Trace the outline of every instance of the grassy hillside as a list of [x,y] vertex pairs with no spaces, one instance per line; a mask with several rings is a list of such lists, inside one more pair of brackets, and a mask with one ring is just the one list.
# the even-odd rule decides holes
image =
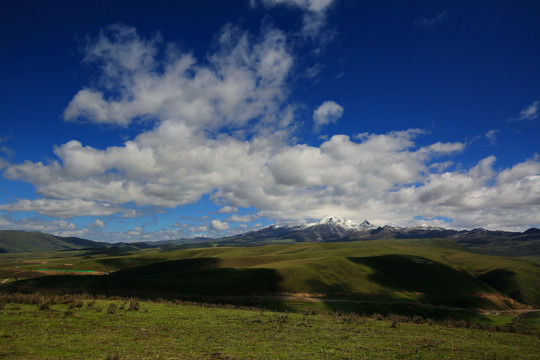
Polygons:
[[96,242],[88,240],[73,237],[67,238],[60,237],[38,232],[31,232],[11,230],[0,230],[0,253],[15,253],[38,252],[43,252],[80,249],[101,246],[104,244]]
[[[88,254],[70,259],[49,259],[46,265],[47,269],[75,269],[114,272],[107,276],[58,276],[28,280],[23,284],[42,287],[69,287],[91,290],[106,289],[110,290],[159,292],[183,294],[247,295],[278,292],[295,293],[315,293],[321,296],[396,301],[410,300],[439,305],[465,307],[499,307],[485,296],[471,296],[475,294],[503,294],[523,303],[540,305],[540,265],[519,259],[489,256],[473,253],[449,240],[416,240],[384,240],[365,242],[327,243],[312,243],[241,248],[210,248],[168,251],[149,249],[122,256]],[[25,268],[42,269],[45,264],[24,264]]]
[[4,359],[85,359],[89,357],[99,359],[365,359],[538,359],[538,337],[519,330],[522,325],[517,323],[507,328],[482,327],[462,321],[436,322],[418,317],[411,318],[400,316],[364,316],[352,314],[326,314],[309,311],[302,313],[286,313],[263,310],[162,301],[152,302],[118,298],[114,299],[69,296],[53,297],[10,295],[4,296],[0,293],[0,356]]

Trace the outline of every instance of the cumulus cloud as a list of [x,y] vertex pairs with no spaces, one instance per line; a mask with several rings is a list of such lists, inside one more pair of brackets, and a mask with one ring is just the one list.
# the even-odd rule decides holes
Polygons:
[[[173,121],[165,121],[156,129],[144,133],[120,147],[111,147],[104,150],[99,150],[77,143],[71,142],[60,147],[56,152],[61,162],[53,162],[49,165],[28,162],[9,167],[4,174],[9,178],[24,180],[35,184],[39,193],[46,197],[61,199],[82,199],[117,204],[133,202],[138,205],[172,207],[196,202],[203,195],[234,182],[239,184],[257,181],[265,176],[265,163],[274,146],[270,137],[263,139],[253,138],[251,142],[241,141],[228,136],[223,136],[218,139],[210,139],[195,133],[183,124]],[[72,160],[80,157],[87,158],[84,164]]]
[[0,227],[3,229],[15,230],[38,231],[60,236],[80,236],[82,233],[74,223],[63,220],[47,220],[36,218],[30,218],[26,217],[19,219],[15,219],[5,216],[0,216]]
[[465,172],[446,172],[438,174],[432,174],[424,181],[423,186],[404,188],[392,194],[389,198],[396,204],[409,204],[409,210],[419,214],[436,214],[454,219],[452,226],[465,228],[476,227],[480,224],[493,229],[509,229],[514,227],[521,230],[537,222],[534,218],[540,209],[540,162],[536,159],[531,159],[499,172],[494,169],[495,157],[489,156],[481,161],[474,167]]
[[217,211],[217,213],[228,214],[230,214],[238,212],[238,208],[236,207],[229,206],[225,206]]
[[315,125],[315,129],[320,129],[324,125],[331,123],[335,124],[343,114],[344,109],[340,105],[333,101],[325,101],[314,111],[313,116],[313,120]]
[[101,73],[101,80],[96,88],[84,88],[77,93],[64,111],[64,118],[69,121],[86,121],[126,126],[136,119],[148,121],[174,119],[190,127],[208,131],[216,131],[223,127],[234,128],[242,127],[248,123],[256,130],[255,122],[286,127],[287,123],[274,122],[288,116],[287,110],[280,107],[285,94],[285,81],[294,60],[289,51],[285,35],[278,30],[269,29],[256,39],[234,26],[226,26],[219,36],[218,49],[215,53],[209,54],[207,63],[199,63],[191,53],[178,50],[170,44],[166,56],[158,56],[163,50],[159,38],[146,39],[140,36],[133,27],[114,25],[102,32],[96,40],[90,42],[85,50],[87,62],[98,65]]
[[533,102],[527,107],[521,111],[518,117],[516,117],[508,119],[509,122],[524,121],[529,121],[538,118],[539,114],[540,100],[538,100]]
[[223,222],[218,219],[213,219],[210,224],[210,229],[220,232],[225,231],[229,229],[229,225],[227,222]]
[[196,233],[200,234],[204,233],[208,231],[208,227],[204,225],[200,225],[202,226],[194,227],[190,227],[189,230],[192,233]]
[[246,223],[251,222],[259,218],[260,217],[255,214],[253,215],[233,215],[230,217],[225,220],[229,222]]
[[88,228],[100,229],[104,229],[106,226],[106,222],[100,219],[96,219],[95,221],[88,225]]
[[[113,25],[88,44],[86,61],[100,63],[102,78],[100,82],[102,89],[82,89],[65,109],[65,119],[124,125],[145,117],[154,118],[157,123],[154,129],[143,133],[121,146],[97,149],[74,140],[56,147],[54,151],[58,159],[47,164],[26,162],[8,167],[3,175],[9,179],[27,181],[36,185],[39,194],[52,199],[91,201],[118,204],[133,202],[138,205],[173,207],[195,202],[203,195],[232,182],[243,184],[265,176],[265,163],[269,155],[288,140],[288,128],[293,117],[292,107],[284,103],[287,93],[285,84],[293,59],[287,48],[286,36],[277,30],[268,29],[257,39],[229,25],[220,33],[218,50],[209,56],[209,64],[197,64],[192,54],[173,51],[162,63],[155,58],[161,39],[142,39],[133,28]],[[79,96],[89,91],[100,94],[98,103]],[[214,136],[224,126],[230,135]],[[111,92],[117,94],[108,98],[103,94]]]
[[48,199],[40,199],[32,200],[24,199],[12,204],[0,204],[0,210],[11,212],[36,212],[41,215],[62,218],[70,218],[76,216],[105,216],[118,213],[129,213],[131,212],[120,207],[105,203],[93,201],[88,201],[74,198],[60,200]]
[[[231,213],[239,207],[256,207],[258,217],[266,216],[272,219],[301,222],[308,218],[320,218],[332,212],[358,220],[366,219],[381,224],[408,224],[413,216],[442,216],[454,219],[452,226],[457,227],[472,224],[473,219],[481,221],[480,211],[492,225],[508,227],[510,222],[534,221],[523,210],[526,205],[529,210],[539,208],[540,178],[540,162],[535,158],[501,171],[494,169],[495,157],[489,157],[467,171],[456,171],[445,158],[466,149],[463,143],[437,143],[417,147],[416,138],[424,133],[416,129],[379,134],[360,134],[353,139],[344,135],[335,135],[317,147],[303,144],[289,145],[256,138],[242,141],[228,136],[212,139],[193,133],[181,123],[165,121],[155,129],[144,133],[122,146],[103,150],[87,149],[81,144],[72,142],[56,151],[61,160],[48,165],[25,163],[8,168],[10,176],[33,182],[41,194],[64,198],[67,202],[74,198],[93,199],[119,205],[132,202],[141,205],[169,207],[197,202],[203,194],[211,194],[216,202],[229,204],[220,213]],[[70,166],[81,166],[63,159],[82,155],[93,157],[85,163],[94,166],[76,171]],[[227,231],[229,223],[215,220],[208,225],[212,231]],[[233,215],[226,222],[250,222],[256,217]],[[37,205],[31,202],[5,206],[37,210]],[[42,213],[53,214],[53,208],[42,207]],[[151,154],[144,163],[140,153]],[[88,178],[77,177],[78,171],[85,172]],[[58,200],[57,209],[66,208]],[[74,214],[74,210],[62,215],[66,217]],[[101,216],[105,210],[93,212]]]
[[[88,44],[85,61],[100,66],[101,78],[96,87],[80,89],[63,113],[68,121],[84,121],[122,126],[141,120],[153,122],[153,127],[121,145],[100,149],[73,139],[54,148],[55,158],[46,163],[28,161],[7,166],[3,173],[7,179],[28,181],[44,199],[26,200],[0,205],[2,211],[31,211],[60,218],[87,215],[103,217],[108,215],[137,216],[136,211],[123,208],[126,204],[162,209],[195,203],[207,194],[216,204],[226,204],[217,213],[233,214],[223,222],[215,219],[199,227],[177,223],[174,230],[154,233],[154,238],[171,239],[184,237],[194,232],[230,232],[229,222],[249,222],[261,217],[282,221],[299,222],[336,213],[360,221],[367,219],[378,224],[406,225],[418,217],[425,219],[450,218],[454,227],[483,225],[500,228],[537,223],[540,210],[540,159],[535,157],[506,169],[496,169],[494,157],[487,157],[468,170],[454,164],[451,157],[467,149],[463,142],[436,142],[421,146],[416,139],[426,134],[417,128],[378,134],[364,133],[354,136],[334,135],[318,146],[305,145],[294,138],[295,112],[288,99],[288,79],[295,60],[287,45],[287,37],[275,29],[266,29],[258,38],[229,26],[220,33],[217,50],[209,55],[207,62],[199,62],[189,53],[173,50],[165,57],[155,56],[166,47],[159,37],[143,38],[134,29],[126,27],[109,28]],[[313,114],[314,125],[321,126],[337,121],[344,111],[338,103],[328,101],[322,104]],[[125,239],[144,239],[152,234],[134,229]],[[99,226],[91,229],[71,229],[71,234],[98,234]],[[256,215],[235,215],[239,207],[259,209]],[[110,238],[122,240],[122,234],[111,233]],[[320,5],[324,12],[329,3]],[[71,223],[57,223],[68,228]]]

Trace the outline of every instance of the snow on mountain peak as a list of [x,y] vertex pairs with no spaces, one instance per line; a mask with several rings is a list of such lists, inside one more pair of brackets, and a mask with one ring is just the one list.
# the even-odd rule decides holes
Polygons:
[[325,217],[315,224],[316,225],[324,225],[337,226],[343,228],[351,229],[354,228],[358,228],[359,225],[353,221],[349,219],[331,215]]

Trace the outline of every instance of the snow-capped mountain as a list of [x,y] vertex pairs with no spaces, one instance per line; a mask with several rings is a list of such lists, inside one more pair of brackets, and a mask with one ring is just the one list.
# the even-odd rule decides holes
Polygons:
[[[485,229],[461,230],[455,230],[423,225],[412,227],[375,226],[366,220],[361,223],[357,223],[349,219],[336,216],[327,216],[316,222],[297,225],[286,225],[282,226],[272,225],[258,230],[224,238],[217,240],[223,244],[246,245],[258,245],[272,243],[323,242],[390,239],[408,239],[429,238],[450,239],[467,246],[474,248],[484,248],[493,245],[499,249],[508,249],[508,253],[523,255],[530,255],[530,250],[534,253],[540,252],[540,230],[533,228],[523,232],[490,231]],[[519,247],[527,242],[527,248]]]

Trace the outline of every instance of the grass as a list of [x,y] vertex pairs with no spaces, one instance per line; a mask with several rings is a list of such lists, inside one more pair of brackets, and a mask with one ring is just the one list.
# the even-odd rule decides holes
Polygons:
[[[486,298],[470,295],[488,293],[508,302],[500,293],[526,303],[540,305],[540,265],[529,260],[482,255],[472,252],[449,240],[420,239],[416,240],[386,240],[363,242],[291,244],[241,248],[210,248],[175,250],[155,249],[132,250],[128,253],[85,251],[53,252],[41,254],[0,254],[0,279],[27,278],[10,284],[36,286],[43,294],[9,294],[10,286],[0,286],[0,358],[15,359],[67,358],[126,359],[136,358],[157,359],[356,359],[360,358],[375,359],[540,359],[540,313],[500,314],[497,304]],[[326,302],[307,302],[272,294],[308,293]],[[130,294],[139,298],[113,298],[95,295],[68,295],[74,290],[110,294]],[[171,300],[191,294],[193,300],[224,302],[236,305],[200,304]],[[65,274],[73,270],[111,272],[105,276]],[[493,309],[490,314],[454,309],[453,307]],[[60,270],[57,275],[40,277],[40,269]],[[43,295],[49,290],[60,295]],[[155,299],[170,296],[169,301]]]
[[[320,293],[335,297],[347,297],[359,299],[407,300],[461,307],[497,307],[487,300],[467,296],[476,293],[501,293],[527,304],[540,306],[540,265],[521,259],[490,256],[474,253],[449,240],[420,239],[416,240],[383,240],[363,242],[290,244],[254,247],[210,248],[165,251],[157,249],[147,249],[123,255],[84,253],[68,258],[63,254],[45,259],[46,264],[26,263],[23,256],[17,265],[28,270],[40,269],[114,271],[112,275],[105,277],[88,276],[83,279],[71,275],[27,281],[25,285],[53,287],[72,287],[85,290],[112,289],[127,291],[148,291],[182,293],[219,294],[246,294],[276,292],[305,293]],[[0,255],[10,255],[11,269],[16,261],[11,254]]]
[[368,316],[340,313],[325,314],[310,310],[297,313],[278,312],[261,309],[164,301],[142,301],[126,298],[97,298],[86,296],[45,297],[41,295],[15,295],[0,296],[0,357],[8,359],[69,359],[130,359],[134,358],[157,359],[344,359],[517,359],[539,359],[538,348],[540,341],[538,336],[500,331],[501,328],[482,329],[462,321],[437,322],[416,317],[385,316],[381,315]]
[[96,246],[100,244],[88,240],[73,238],[63,238],[39,232],[30,232],[14,230],[0,230],[0,253],[43,252],[48,251],[71,250],[79,249],[92,246]]

